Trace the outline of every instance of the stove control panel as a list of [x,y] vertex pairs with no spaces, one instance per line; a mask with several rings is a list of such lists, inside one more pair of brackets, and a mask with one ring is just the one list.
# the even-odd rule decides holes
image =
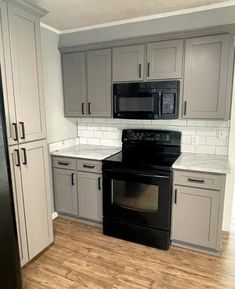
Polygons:
[[155,130],[133,130],[129,129],[131,130],[123,130],[122,139],[123,142],[137,142],[135,143],[142,142],[149,142],[149,143],[153,142],[159,144],[163,144],[168,145],[166,144],[176,145],[180,145],[181,141],[181,134],[182,133],[173,131]]

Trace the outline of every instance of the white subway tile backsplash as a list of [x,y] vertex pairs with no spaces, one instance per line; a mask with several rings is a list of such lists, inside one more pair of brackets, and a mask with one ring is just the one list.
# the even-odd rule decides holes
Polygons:
[[203,128],[199,127],[201,128],[197,128],[197,135],[202,136],[215,136],[217,135],[217,131],[216,128]]
[[117,119],[113,119],[99,118],[95,119],[85,118],[80,118],[78,121],[78,136],[80,136],[80,143],[87,144],[94,144],[112,146],[121,146],[121,134],[123,129],[130,128],[136,129],[139,128],[151,129],[174,130],[182,132],[182,151],[184,152],[213,154],[224,155],[228,154],[229,121],[217,121],[209,120],[211,121],[199,120],[139,120]]
[[216,148],[215,146],[199,145],[194,146],[196,147],[196,151],[195,151],[196,153],[205,154],[215,154],[216,152]]

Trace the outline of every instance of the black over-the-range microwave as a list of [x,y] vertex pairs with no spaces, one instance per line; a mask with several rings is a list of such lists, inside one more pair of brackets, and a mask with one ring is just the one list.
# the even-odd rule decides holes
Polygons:
[[153,82],[123,83],[113,84],[113,114],[114,118],[137,119],[174,119],[178,118],[179,97],[180,85],[180,81],[155,81]]

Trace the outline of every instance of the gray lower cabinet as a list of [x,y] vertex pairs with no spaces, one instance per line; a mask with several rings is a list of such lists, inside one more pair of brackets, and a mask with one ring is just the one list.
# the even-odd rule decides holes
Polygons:
[[49,177],[48,154],[46,141],[38,141],[30,143],[9,147],[11,166],[11,171],[13,183],[13,192],[16,215],[17,230],[21,263],[23,265],[33,258],[53,242],[53,235],[51,211]]
[[78,183],[79,205],[79,216],[82,218],[99,222],[102,222],[102,175],[100,174],[91,173],[87,172],[78,172]]
[[56,156],[52,158],[53,168],[54,192],[55,208],[58,213],[84,219],[90,221],[102,223],[102,162],[88,159],[79,159]]
[[192,172],[188,171],[182,171],[174,170],[174,185],[172,211],[172,236],[173,244],[180,245],[196,249],[202,249],[208,251],[220,252],[221,248],[222,220],[223,208],[224,192],[225,176],[216,174]]
[[147,79],[159,79],[182,78],[183,51],[183,40],[173,40],[169,41],[164,41],[152,43],[147,44]]
[[113,48],[113,80],[114,82],[125,81],[139,81],[144,80],[144,73],[145,45],[137,45],[133,46],[129,46]]
[[66,117],[77,117],[86,115],[86,74],[85,53],[70,53],[68,54],[63,54],[62,57],[63,82],[64,98],[64,112]]
[[78,216],[78,204],[77,183],[77,174],[76,170],[70,170],[54,168],[53,173],[54,178],[55,206],[56,212],[72,215]]
[[230,39],[229,35],[214,35],[216,36],[203,37],[188,39],[186,41],[185,69],[184,76],[184,86],[183,90],[184,110],[183,118],[207,119],[221,119],[226,118],[226,103],[230,98],[230,94],[227,90],[228,71],[229,59],[229,47]]

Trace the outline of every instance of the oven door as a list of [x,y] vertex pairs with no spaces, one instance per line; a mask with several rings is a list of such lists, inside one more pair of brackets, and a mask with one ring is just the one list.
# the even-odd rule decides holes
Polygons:
[[138,171],[115,169],[113,168],[104,170],[103,179],[103,211],[104,217],[108,217],[113,219],[125,221],[137,224],[145,225],[164,230],[170,230],[171,208],[171,173],[143,173]]

